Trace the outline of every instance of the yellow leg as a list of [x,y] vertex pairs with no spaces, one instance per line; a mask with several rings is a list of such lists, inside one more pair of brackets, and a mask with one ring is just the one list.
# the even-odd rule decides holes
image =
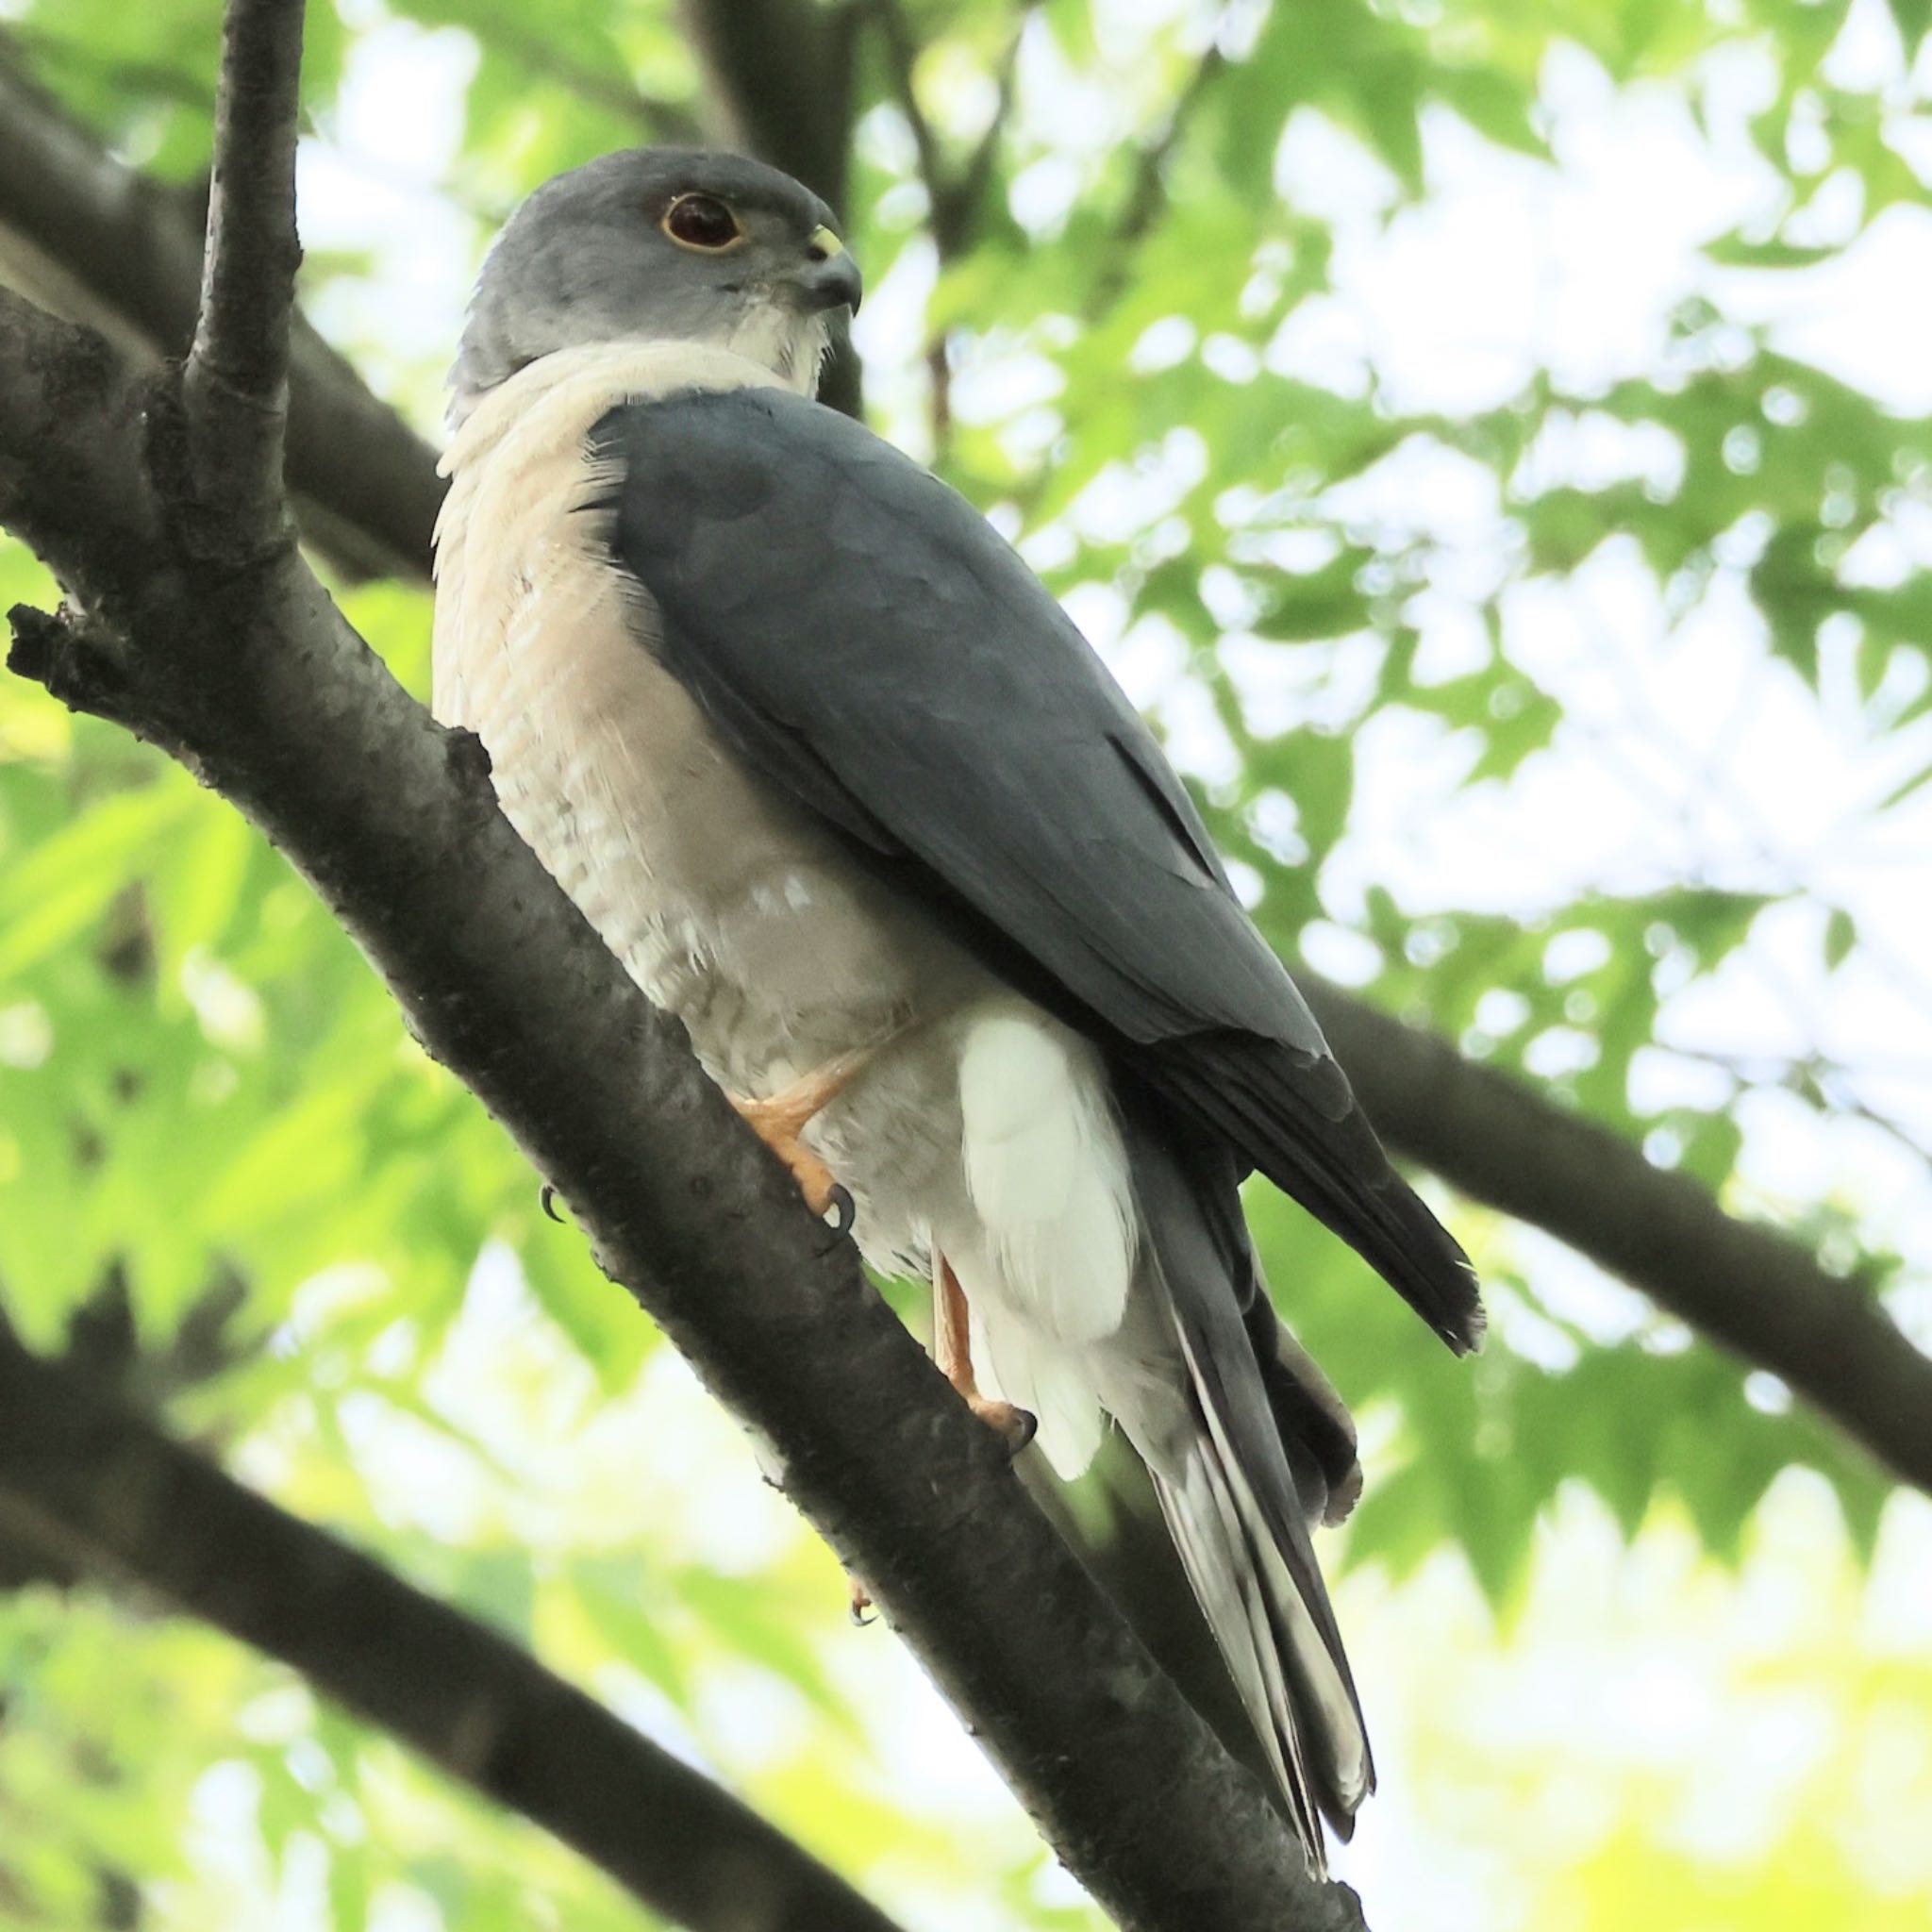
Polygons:
[[938,1365],[975,1415],[1004,1440],[1014,1455],[1031,1441],[1039,1424],[1034,1415],[1008,1403],[983,1396],[978,1388],[971,1356],[970,1321],[967,1301],[951,1265],[936,1253],[934,1258],[934,1314],[935,1356]]
[[826,1164],[802,1139],[804,1128],[845,1089],[869,1061],[872,1054],[868,1051],[843,1055],[768,1098],[753,1100],[730,1095],[732,1105],[793,1174],[812,1212],[824,1215],[842,1192]]

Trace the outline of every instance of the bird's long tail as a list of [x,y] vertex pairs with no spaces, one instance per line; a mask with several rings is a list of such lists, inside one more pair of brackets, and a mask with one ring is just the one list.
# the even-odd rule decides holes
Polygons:
[[[1319,1402],[1297,1408],[1274,1398],[1243,1308],[1260,1290],[1229,1162],[1163,1131],[1160,1108],[1129,1107],[1124,1124],[1150,1253],[1147,1259],[1187,1363],[1190,1380],[1189,1424],[1150,1460],[1156,1490],[1183,1566],[1317,1874],[1324,1870],[1323,1818],[1345,1840],[1352,1833],[1354,1813],[1374,1786],[1373,1761],[1354,1685],[1311,1545],[1309,1527],[1326,1512],[1338,1460],[1330,1436],[1340,1425]],[[1270,1374],[1301,1373],[1275,1362]]]

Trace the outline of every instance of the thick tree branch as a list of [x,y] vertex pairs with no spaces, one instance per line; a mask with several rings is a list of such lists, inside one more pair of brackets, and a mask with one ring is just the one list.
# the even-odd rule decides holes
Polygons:
[[842,212],[848,181],[857,8],[854,5],[820,6],[813,0],[682,0],[683,17],[734,142],[807,183]]
[[1901,1478],[1932,1493],[1932,1359],[1914,1346],[1868,1291],[1824,1272],[1807,1247],[1781,1232],[1732,1218],[1689,1175],[1656,1168],[1628,1141],[1553,1104],[1507,1074],[1467,1061],[1445,1039],[1406,1025],[1304,972],[1297,976],[1372,1118],[1390,1144],[1474,1196],[1554,1234],[1747,1362],[1772,1371]]
[[782,1833],[489,1627],[419,1591],[373,1560],[249,1491],[68,1369],[36,1357],[0,1328],[0,1526],[59,1567],[150,1591],[298,1671],[317,1689],[408,1743],[455,1777],[539,1824],[591,1860],[654,1912],[701,1932],[893,1932],[892,1922]]
[[[480,746],[436,727],[343,624],[294,555],[277,551],[243,574],[211,571],[169,541],[175,519],[148,488],[139,375],[99,342],[0,296],[0,521],[28,531],[91,614],[60,621],[22,612],[14,663],[78,707],[119,719],[161,743],[240,806],[308,875],[390,983],[423,1041],[471,1084],[570,1202],[609,1274],[636,1292],[723,1399],[769,1442],[786,1488],[908,1638],[1071,1869],[1124,1926],[1195,1932],[1270,1925],[1345,1932],[1360,1924],[1352,1893],[1313,1884],[1263,1791],[1228,1758],[1021,1488],[1003,1453],[863,1279],[848,1243],[828,1244],[788,1178],[697,1068],[678,1027],[652,1009],[497,811]],[[114,509],[124,541],[100,545],[92,524],[65,522],[93,490]],[[170,398],[147,397],[164,446]]]

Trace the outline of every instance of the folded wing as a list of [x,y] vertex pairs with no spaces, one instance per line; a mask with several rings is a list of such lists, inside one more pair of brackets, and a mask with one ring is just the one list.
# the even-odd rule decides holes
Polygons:
[[748,764],[841,831],[867,864],[936,913],[991,968],[1065,1020],[1307,1208],[1369,1260],[1453,1348],[1474,1347],[1482,1328],[1474,1278],[1461,1251],[1389,1164],[1307,1006],[1237,899],[1190,797],[1108,670],[1019,557],[962,498],[857,423],[799,396],[760,389],[630,402],[611,411],[592,432],[590,514],[603,518],[612,561],[645,587],[662,617],[659,654]]

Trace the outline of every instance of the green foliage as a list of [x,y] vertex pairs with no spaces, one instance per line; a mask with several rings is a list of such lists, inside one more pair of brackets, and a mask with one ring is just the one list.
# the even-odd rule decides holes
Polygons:
[[[933,287],[898,365],[871,369],[885,425],[1017,526],[1055,590],[1098,599],[1191,777],[1271,938],[1690,1173],[1726,1205],[1773,1216],[1876,1293],[1898,1267],[1849,1185],[1774,1196],[1752,1174],[1749,1134],[1775,1102],[1828,1147],[1856,1083],[1814,1038],[1774,1054],[1700,1053],[1686,1003],[1790,964],[1778,922],[1806,919],[1833,986],[1892,972],[1868,905],[1734,836],[1699,842],[1684,824],[1748,818],[1715,776],[1633,821],[1622,862],[1511,880],[1512,842],[1471,882],[1384,884],[1409,855],[1376,808],[1396,740],[1450,772],[1417,809],[1515,831],[1602,733],[1524,616],[1616,575],[1661,609],[1665,651],[1719,621],[1749,641],[1750,675],[1807,720],[1839,720],[1877,776],[1834,836],[1884,843],[1925,824],[1932,597],[1914,542],[1932,498],[1932,429],[1795,354],[1762,320],[1764,292],[1843,262],[1889,208],[1923,199],[1924,84],[1844,80],[1845,0],[1455,0],[1412,8],[1349,0],[1238,9],[1208,58],[1187,8],[926,0],[912,85],[955,179],[971,166],[1017,33],[1015,100],[960,248],[930,263],[912,146],[879,48],[861,58],[850,224],[874,286]],[[837,1574],[780,1519],[718,1550],[717,1469],[758,1494],[740,1445],[708,1428],[644,1321],[537,1206],[537,1177],[458,1086],[416,1049],[349,941],[227,808],[160,759],[10,680],[0,685],[0,1307],[33,1343],[54,1350],[108,1290],[125,1295],[142,1348],[128,1383],[261,1481],[679,1737],[831,1858],[937,1921],[943,1898],[999,1896],[1006,1924],[1081,1925],[1024,1835],[982,1833],[897,1788],[874,1705],[887,1653],[840,1630]],[[534,1834],[504,1826],[288,1680],[206,1634],[39,1586],[0,1596],[0,1924],[92,1925],[133,1873],[156,1924],[246,1924],[308,1885],[318,1923],[360,1926],[403,1897],[454,1926],[636,1924],[638,1916]],[[1864,1556],[1887,1491],[1871,1465],[1724,1357],[1466,1203],[1444,1204],[1491,1285],[1498,1339],[1474,1369],[1453,1362],[1328,1237],[1259,1188],[1253,1216],[1282,1306],[1363,1420],[1371,1482],[1345,1544],[1350,1591],[1424,1594],[1449,1549],[1507,1623],[1528,1602],[1560,1496],[1591,1491],[1625,1538],[1678,1523],[1724,1563],[1750,1547],[1762,1498],[1793,1463],[1822,1474]],[[1716,142],[1725,61],[1757,75],[1740,139],[1773,186],[1760,207],[1705,242],[1645,353],[1579,376],[1549,338],[1475,408],[1419,403],[1373,341],[1330,359],[1288,347],[1359,299],[1361,262],[1457,195],[1444,159],[1474,142],[1496,181],[1549,180],[1571,162],[1555,75],[1580,61],[1613,102],[1665,102]],[[575,0],[537,12],[496,0],[310,5],[308,114],[352,162],[368,72],[435,43],[470,56],[435,196],[490,217],[551,172],[696,115],[703,78],[670,0]],[[205,169],[220,17],[213,0],[26,0],[16,29],[37,74],[124,155],[181,184]],[[419,692],[426,680],[426,596],[385,584],[342,592],[350,615]],[[350,300],[398,264],[353,250],[309,263],[309,298],[349,341],[383,341],[394,315]],[[1664,1923],[1645,1880],[1669,1827],[1637,1813],[1590,1869],[1590,1895]],[[1713,1925],[1797,1923],[1720,1886],[1699,1904]],[[24,552],[0,545],[0,605],[54,594]],[[397,352],[397,389],[432,419],[438,369]],[[1926,0],[1888,0],[1903,57],[1926,39]],[[727,1689],[767,1715],[754,1744],[719,1713]],[[1664,1058],[1705,1077],[1661,1100],[1643,1072]],[[1445,476],[1481,509],[1445,525],[1429,492]],[[1632,757],[1671,742],[1674,716],[1619,741]],[[1579,467],[1560,452],[1591,438],[1618,454]],[[1283,159],[1313,131],[1321,167]]]

